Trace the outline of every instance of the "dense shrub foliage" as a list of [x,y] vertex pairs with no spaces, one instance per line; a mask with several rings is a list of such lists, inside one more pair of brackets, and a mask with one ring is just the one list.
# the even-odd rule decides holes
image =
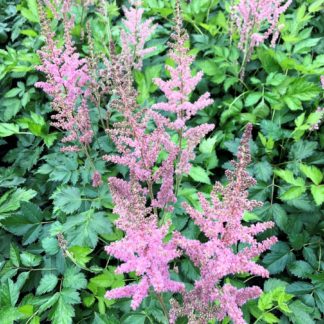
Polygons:
[[324,193],[323,174],[324,158],[323,95],[324,81],[323,0],[230,0],[195,0],[178,2],[171,0],[116,1],[100,0],[0,0],[0,286],[0,324],[73,323],[115,324],[178,323],[321,323],[324,310],[323,211]]

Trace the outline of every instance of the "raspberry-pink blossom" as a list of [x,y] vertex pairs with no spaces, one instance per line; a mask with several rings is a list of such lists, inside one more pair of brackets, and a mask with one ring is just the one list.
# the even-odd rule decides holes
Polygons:
[[[102,158],[107,161],[127,166],[131,175],[138,181],[146,182],[147,185],[151,187],[155,184],[160,184],[160,188],[155,199],[151,194],[151,203],[156,207],[163,208],[176,200],[173,189],[174,162],[178,154],[178,148],[172,141],[170,136],[166,131],[166,124],[169,120],[149,109],[142,109],[136,102],[137,92],[133,85],[132,71],[130,66],[125,65],[124,54],[115,54],[112,47],[111,55],[110,72],[111,82],[115,97],[111,104],[111,108],[115,109],[123,115],[123,121],[113,124],[113,127],[107,130],[107,133],[115,144],[118,154],[114,155],[106,155]],[[158,166],[158,159],[161,152],[167,152],[166,158]],[[154,123],[155,127],[148,131],[148,125]]]
[[62,19],[64,26],[64,45],[60,47],[55,39],[55,33],[50,29],[49,23],[43,14],[42,19],[42,32],[46,39],[46,43],[39,53],[43,64],[36,68],[45,73],[47,80],[44,82],[37,82],[35,86],[44,89],[42,90],[52,97],[52,107],[56,114],[51,116],[53,120],[52,125],[66,132],[62,140],[63,143],[71,143],[71,145],[63,148],[62,151],[70,152],[79,150],[79,146],[90,144],[93,136],[87,103],[91,93],[87,87],[91,81],[89,76],[89,72],[86,59],[80,58],[74,46],[70,33],[74,23],[73,18],[68,16],[70,1],[66,1],[62,8],[62,14],[56,11],[54,5],[52,9],[58,19]]
[[191,166],[190,161],[195,159],[194,150],[204,136],[214,129],[214,125],[208,124],[203,124],[193,128],[189,128],[183,133],[183,137],[187,142],[186,148],[182,150],[178,165],[176,171],[177,174],[189,173]]
[[271,46],[274,47],[279,35],[279,31],[284,26],[278,25],[278,21],[281,14],[286,11],[292,2],[292,0],[240,0],[239,3],[232,8],[233,13],[232,18],[235,25],[240,34],[239,48],[244,51],[247,56],[247,61],[255,48],[261,44],[272,35]]
[[[240,306],[248,299],[257,297],[262,291],[257,287],[238,289],[229,285],[219,288],[220,281],[226,276],[243,272],[268,278],[269,273],[266,269],[254,262],[253,258],[270,248],[278,240],[273,236],[259,243],[256,239],[256,235],[274,226],[273,222],[266,222],[250,226],[243,226],[242,219],[245,211],[250,211],[254,208],[263,205],[259,202],[248,199],[248,188],[254,185],[255,181],[249,174],[246,169],[251,160],[249,149],[249,141],[251,137],[252,127],[249,123],[243,136],[237,155],[238,161],[232,161],[233,171],[226,170],[226,175],[229,183],[225,186],[217,182],[211,194],[211,203],[200,193],[199,198],[202,211],[197,210],[185,203],[184,208],[207,238],[206,242],[188,239],[177,232],[173,235],[175,241],[200,271],[200,279],[196,280],[192,291],[184,293],[184,300],[181,306],[175,300],[170,315],[171,322],[174,323],[175,317],[183,315],[187,316],[192,323],[204,323],[209,319],[216,318],[221,321],[225,316],[229,316],[235,324],[244,323],[243,316]],[[239,251],[234,248],[239,242],[248,245]],[[215,306],[215,301],[219,301],[219,305]]]
[[105,248],[108,254],[112,255],[125,262],[116,268],[116,273],[126,273],[134,271],[137,275],[141,277],[139,283],[129,285],[125,287],[117,288],[107,292],[106,297],[111,299],[115,298],[132,297],[131,308],[136,309],[142,301],[148,294],[150,286],[157,292],[178,292],[184,290],[184,284],[171,280],[169,273],[169,263],[180,255],[173,242],[164,242],[164,238],[168,232],[169,224],[158,227],[158,222],[157,215],[152,213],[152,208],[146,206],[146,191],[142,189],[136,181],[127,182],[123,180],[115,178],[110,178],[110,188],[115,205],[114,212],[118,214],[119,218],[116,222],[116,226],[125,232],[125,237],[121,240],[113,243]]
[[155,47],[145,48],[145,44],[149,38],[155,30],[157,26],[152,24],[152,19],[148,19],[144,20],[143,17],[144,10],[141,6],[141,1],[134,0],[136,1],[131,1],[132,6],[129,8],[123,7],[125,17],[122,21],[124,25],[125,29],[121,31],[121,41],[123,54],[127,61],[125,63],[137,69],[141,69],[143,62],[143,58],[148,54],[155,50]]
[[[113,298],[132,297],[132,308],[135,309],[148,294],[150,287],[157,293],[166,292],[179,292],[184,291],[184,284],[169,279],[169,263],[181,255],[174,240],[165,242],[165,238],[171,225],[165,221],[161,227],[158,223],[158,209],[163,214],[165,210],[172,211],[172,203],[176,202],[175,189],[175,164],[184,165],[180,172],[190,169],[189,161],[194,158],[193,150],[201,138],[208,132],[213,129],[213,125],[204,124],[191,129],[185,124],[189,119],[212,102],[208,93],[204,94],[193,103],[188,99],[202,77],[200,72],[195,76],[191,75],[190,66],[193,60],[185,46],[186,36],[180,29],[180,19],[175,29],[180,32],[174,38],[175,42],[171,56],[178,65],[174,68],[169,68],[171,75],[171,80],[165,81],[159,79],[155,82],[165,94],[168,101],[167,105],[160,103],[148,109],[139,106],[136,99],[137,95],[132,76],[132,66],[127,64],[127,51],[117,55],[112,47],[111,53],[111,61],[107,64],[114,97],[110,106],[123,116],[123,120],[114,124],[107,131],[116,147],[117,155],[105,155],[104,160],[127,166],[129,170],[130,181],[113,178],[109,180],[112,197],[115,205],[114,212],[119,215],[115,225],[125,232],[125,238],[106,247],[107,253],[123,261],[116,271],[120,273],[125,273],[133,271],[140,277],[138,283],[107,292],[106,297]],[[176,130],[180,136],[180,145],[173,142],[169,133],[170,130]],[[182,149],[181,140],[186,140],[187,144],[186,148]],[[168,104],[173,105],[172,110],[168,109]],[[162,114],[163,109],[168,115]]]
[[92,186],[95,187],[100,187],[102,184],[103,183],[102,178],[100,173],[96,170],[96,172],[95,170],[92,176]]
[[[175,130],[179,136],[179,154],[177,170],[178,175],[189,172],[191,165],[189,161],[195,159],[194,150],[196,146],[204,136],[214,128],[214,125],[208,124],[203,124],[193,128],[189,128],[186,123],[201,110],[214,103],[207,91],[193,103],[189,100],[191,95],[202,78],[203,73],[199,72],[193,77],[190,67],[194,60],[193,56],[189,54],[189,49],[185,46],[189,36],[182,28],[182,19],[179,4],[177,4],[176,11],[176,23],[174,32],[171,37],[174,42],[169,44],[171,50],[169,54],[170,58],[174,61],[176,67],[166,66],[170,74],[170,79],[166,81],[159,78],[155,79],[155,83],[164,94],[166,101],[158,103],[152,106],[152,110],[166,112],[171,120],[165,124],[168,128]],[[181,148],[183,139],[187,139],[187,145],[185,149]]]

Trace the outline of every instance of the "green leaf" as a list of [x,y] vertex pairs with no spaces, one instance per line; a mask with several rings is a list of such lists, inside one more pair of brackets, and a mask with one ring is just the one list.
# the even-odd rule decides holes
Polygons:
[[125,318],[125,319],[121,321],[121,324],[145,324],[146,316],[145,314],[141,313],[137,313],[130,315]]
[[9,306],[1,306],[0,310],[0,314],[1,324],[12,324],[19,320],[22,316],[22,315],[17,308]]
[[95,303],[96,299],[94,295],[92,294],[83,294],[82,297],[82,301],[83,305],[84,305],[88,308],[89,308]]
[[312,13],[319,11],[323,9],[324,0],[314,0],[316,1],[312,1],[309,6],[308,10],[311,14]]
[[188,279],[193,280],[197,280],[199,277],[199,272],[198,270],[189,259],[184,259],[181,263],[180,268],[181,270],[185,275]]
[[215,136],[207,139],[203,139],[199,147],[199,151],[202,153],[209,154],[213,153],[215,150],[215,145],[218,139],[217,136]]
[[27,305],[23,305],[18,308],[19,311],[27,317],[31,317],[33,314],[34,307],[33,305],[25,304]]
[[288,284],[288,283],[279,279],[271,278],[272,279],[268,279],[264,284],[264,292],[269,292],[273,291],[278,288],[285,288]]
[[219,65],[212,60],[210,59],[198,61],[196,63],[200,70],[201,69],[204,73],[204,74],[209,76],[213,76],[217,74],[219,70]]
[[46,156],[45,159],[47,163],[42,165],[37,171],[37,173],[42,174],[49,174],[50,181],[56,181],[61,183],[66,184],[70,181],[75,185],[79,177],[77,157],[76,155],[69,157],[60,154],[54,153]]
[[89,286],[97,288],[98,287],[107,289],[108,288],[114,288],[121,287],[125,285],[125,281],[124,276],[120,274],[116,274],[115,271],[116,268],[110,266],[108,270],[106,268],[103,272],[103,273],[96,276],[90,279],[90,283]]
[[291,228],[290,234],[289,232],[288,234],[289,240],[292,248],[296,249],[294,250],[299,250],[303,248],[303,247],[309,240],[309,234],[305,231],[301,232],[303,233],[298,233]]
[[274,57],[273,52],[272,50],[266,49],[259,47],[257,50],[257,55],[259,59],[261,62],[262,66],[266,71],[268,73],[281,71],[281,69],[277,61]]
[[304,186],[295,186],[293,187],[292,187],[283,193],[280,197],[283,200],[290,200],[295,199],[299,197],[306,191],[306,187]]
[[99,235],[109,234],[112,232],[112,228],[111,223],[108,218],[104,212],[95,212],[91,209],[78,215],[69,217],[65,224],[63,226],[63,232],[67,234],[67,238],[71,245],[89,246],[94,248],[97,244]]
[[303,248],[303,255],[305,260],[312,265],[313,268],[317,267],[318,263],[318,259],[314,250],[314,248],[307,246]]
[[75,315],[75,312],[73,306],[68,302],[71,302],[67,299],[61,294],[57,302],[53,308],[50,314],[49,318],[50,318],[52,322],[50,323],[55,324],[72,324],[72,319]]
[[13,191],[11,191],[4,194],[0,199],[0,214],[5,213],[16,211],[20,206],[21,202],[26,202],[30,200],[37,195],[36,191],[29,189],[31,190],[27,190],[19,188],[12,192]]
[[5,137],[13,135],[19,133],[19,126],[11,123],[0,123],[0,137]]
[[7,98],[2,103],[5,108],[4,113],[4,121],[9,121],[15,116],[16,116],[19,111],[22,107],[21,102],[19,99],[15,98]]
[[306,176],[307,177],[312,180],[312,181],[315,185],[319,185],[322,181],[323,179],[323,175],[321,171],[316,167],[314,166],[309,166],[304,164],[300,164],[300,169]]
[[313,312],[313,308],[307,306],[300,301],[298,300],[290,304],[290,308],[292,312],[290,315],[293,319],[294,324],[315,324],[315,322],[309,314]]
[[21,9],[21,14],[27,19],[31,22],[36,23],[40,22],[39,21],[37,5],[37,1],[35,0],[27,0],[28,8],[28,9],[24,7],[22,8]]
[[192,166],[189,174],[191,178],[197,182],[208,184],[211,184],[211,182],[207,173],[206,170],[199,166]]
[[320,90],[318,86],[312,82],[309,82],[302,78],[297,78],[289,87],[288,94],[293,98],[302,101],[308,101],[316,98],[320,92]]
[[269,140],[270,138],[274,140],[275,141],[280,140],[283,135],[283,131],[280,126],[276,123],[272,121],[268,120],[262,120],[260,124],[262,132],[262,134],[266,135],[266,136]]
[[91,259],[92,258],[88,256],[92,251],[91,249],[87,247],[73,246],[68,249],[69,253],[71,254],[73,259],[76,263],[82,267],[86,267],[86,263],[90,261]]
[[286,292],[290,294],[297,295],[302,295],[306,294],[311,293],[314,288],[315,287],[311,284],[306,282],[299,281],[291,284],[286,287]]
[[315,151],[318,146],[318,142],[314,142],[299,140],[291,146],[289,154],[289,158],[292,160],[296,161],[300,161],[305,159],[313,155]]
[[53,291],[53,290],[56,286],[58,282],[58,277],[53,274],[45,274],[42,278],[36,290],[36,295],[41,295],[45,293]]
[[40,234],[42,227],[41,223],[43,219],[43,215],[40,209],[35,205],[29,202],[21,202],[21,211],[19,214],[9,217],[3,221],[3,223],[7,230],[16,235],[23,236],[23,244],[26,245],[35,242],[38,238]]
[[9,278],[5,284],[2,284],[1,282],[0,297],[1,305],[11,306],[15,306],[18,300],[19,296],[19,289],[18,285],[15,285],[13,281],[10,279]]
[[260,92],[254,92],[252,93],[248,93],[250,94],[246,97],[245,102],[245,106],[248,107],[249,107],[255,104],[259,101],[262,96],[262,93]]
[[294,111],[298,110],[302,110],[303,109],[301,101],[297,98],[289,96],[286,96],[283,98],[285,103],[286,103],[290,110]]
[[39,265],[41,263],[42,259],[40,256],[30,253],[26,251],[20,254],[20,258],[23,265],[29,267],[35,267]]
[[315,290],[314,295],[316,303],[317,306],[322,313],[324,313],[324,292],[323,287],[319,287],[319,288]]
[[258,301],[258,307],[261,311],[265,311],[268,310],[273,307],[273,301],[272,294],[270,293],[263,293],[260,297]]
[[114,314],[101,314],[95,313],[95,315],[94,320],[92,324],[120,324],[120,320],[117,318],[116,318]]
[[246,212],[245,210],[243,217],[243,220],[246,222],[256,221],[260,221],[260,217],[259,217],[255,214],[250,212]]
[[72,288],[76,290],[84,289],[87,285],[87,281],[84,274],[80,272],[79,268],[74,267],[70,267],[68,268],[67,268],[64,274],[63,287],[66,288]]
[[312,185],[311,188],[311,192],[317,206],[321,205],[324,201],[324,185],[318,185],[320,186]]
[[45,237],[41,242],[41,244],[43,248],[48,255],[54,255],[58,253],[60,249],[58,245],[58,242],[56,238],[52,237]]
[[292,171],[288,170],[284,170],[278,169],[279,170],[275,170],[274,173],[288,183],[297,186],[301,186],[302,188],[305,184],[304,180],[301,178],[295,178]]
[[272,214],[275,222],[278,227],[282,230],[286,232],[287,228],[288,219],[286,211],[283,208],[280,204],[274,203],[276,204],[272,204],[271,209]]
[[20,291],[26,282],[30,274],[30,272],[24,272],[20,273],[17,279],[15,284],[18,289],[19,289]]
[[39,311],[39,314],[41,314],[46,310],[50,308],[56,303],[60,296],[60,293],[58,292],[48,298],[45,302],[41,304],[38,311]]
[[284,242],[278,242],[271,248],[271,252],[266,255],[263,261],[267,268],[271,274],[275,274],[279,273],[284,270],[285,267],[294,259],[294,255],[290,250],[290,248],[288,244]]
[[285,81],[288,77],[285,75],[281,73],[271,73],[267,76],[266,83],[267,85],[278,86]]
[[294,53],[303,54],[308,53],[311,49],[311,48],[316,46],[321,39],[322,38],[308,38],[297,43],[294,48]]
[[259,180],[266,182],[270,180],[272,175],[273,170],[271,164],[267,161],[264,161],[257,163],[254,165],[254,169],[255,177]]
[[7,98],[17,97],[16,96],[23,90],[20,88],[12,88],[12,89],[5,93],[4,97]]
[[82,200],[81,199],[81,194],[79,189],[75,187],[66,187],[64,188],[58,188],[51,197],[54,201],[54,212],[56,212],[60,210],[66,213],[66,214],[70,214],[74,212],[80,208]]
[[295,261],[288,266],[289,271],[296,276],[300,278],[306,278],[311,274],[312,274],[314,270],[310,264],[304,261]]
[[19,250],[15,245],[11,244],[10,245],[10,259],[12,263],[15,267],[19,267],[20,261]]
[[273,314],[268,312],[269,313],[265,313],[262,315],[262,319],[267,323],[279,323],[279,319]]

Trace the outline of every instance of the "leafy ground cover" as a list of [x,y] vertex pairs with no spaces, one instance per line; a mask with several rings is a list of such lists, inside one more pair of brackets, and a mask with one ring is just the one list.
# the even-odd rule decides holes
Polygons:
[[[194,0],[181,3],[184,26],[189,35],[187,46],[195,57],[192,67],[193,72],[203,71],[204,75],[193,94],[195,99],[209,91],[214,102],[198,112],[188,123],[191,128],[207,123],[215,126],[197,146],[190,172],[182,177],[173,211],[160,213],[172,222],[172,228],[190,239],[207,240],[182,206],[184,202],[199,209],[199,192],[209,198],[215,181],[226,182],[224,171],[233,168],[229,162],[237,153],[242,134],[248,123],[254,124],[250,144],[252,161],[247,171],[258,181],[249,191],[249,198],[263,202],[263,206],[244,213],[243,224],[249,226],[262,222],[274,221],[275,226],[259,236],[259,242],[275,234],[278,242],[254,260],[269,271],[270,279],[243,273],[227,276],[221,282],[239,288],[258,286],[264,291],[259,298],[248,301],[242,308],[246,323],[321,323],[324,310],[323,213],[324,191],[323,176],[324,154],[324,134],[321,125],[323,98],[321,78],[324,73],[323,33],[324,29],[323,0],[293,1],[279,19],[280,37],[275,47],[267,40],[254,48],[245,60],[246,50],[240,48],[240,32],[232,18],[234,1]],[[122,262],[105,252],[105,247],[121,240],[125,233],[114,224],[118,216],[113,211],[115,204],[107,180],[113,177],[128,179],[129,169],[123,165],[105,161],[102,157],[116,154],[116,146],[105,130],[121,120],[121,114],[112,109],[115,98],[102,86],[99,103],[90,103],[90,118],[94,125],[94,139],[90,151],[61,153],[63,131],[51,126],[52,99],[34,84],[47,80],[45,74],[37,69],[42,63],[39,51],[47,42],[41,30],[42,15],[46,16],[59,45],[63,45],[66,35],[63,25],[48,6],[42,12],[36,0],[0,1],[0,157],[0,323],[78,323],[113,324],[168,323],[165,310],[170,310],[171,293],[149,294],[136,310],[131,309],[131,299],[107,299],[106,292],[138,281],[139,277],[135,272],[117,274],[115,270]],[[122,6],[129,3],[121,1],[76,1],[70,9],[75,20],[69,31],[81,57],[95,60],[112,56],[111,39],[115,42],[118,53],[121,45]],[[137,93],[137,104],[141,107],[149,107],[163,100],[163,94],[153,80],[157,78],[168,79],[171,73],[164,66],[174,64],[168,55],[170,37],[174,25],[175,1],[143,0],[144,17],[153,19],[157,26],[147,45],[155,50],[144,57],[142,69],[135,68],[132,72]],[[201,274],[189,257],[183,256],[173,262],[172,278],[191,287]],[[103,184],[93,187],[93,169],[101,175]],[[188,323],[187,318],[181,317],[176,323]],[[232,319],[225,317],[220,323],[229,323]],[[177,143],[178,139],[173,133],[172,141]],[[96,72],[104,70],[101,65]]]

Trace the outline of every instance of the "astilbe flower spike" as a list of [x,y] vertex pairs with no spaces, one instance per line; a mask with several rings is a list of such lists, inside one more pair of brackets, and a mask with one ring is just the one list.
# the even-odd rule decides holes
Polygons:
[[[286,11],[292,2],[292,0],[240,0],[239,3],[232,8],[232,20],[240,34],[239,47],[244,53],[245,57],[244,56],[243,67],[248,62],[255,48],[256,47],[263,43],[272,35],[271,46],[274,47],[279,36],[279,32],[283,27],[282,25],[278,25],[278,21],[281,14]],[[241,79],[244,75],[244,68],[241,72]]]
[[137,69],[141,69],[143,62],[143,58],[148,54],[156,49],[153,47],[145,48],[145,44],[149,38],[153,33],[158,25],[152,25],[152,19],[148,19],[144,20],[143,17],[144,10],[141,6],[143,2],[136,0],[132,0],[130,8],[123,7],[125,17],[122,21],[125,29],[121,31],[121,39],[123,55],[126,60],[125,64],[133,67]]
[[164,244],[164,239],[168,231],[169,223],[158,228],[158,220],[157,215],[153,212],[151,207],[146,207],[146,190],[142,188],[136,180],[128,182],[115,178],[110,178],[110,188],[115,205],[114,212],[120,216],[115,225],[125,232],[125,237],[121,240],[113,243],[105,248],[108,254],[112,255],[125,262],[116,268],[116,273],[126,273],[135,271],[136,275],[141,276],[140,280],[137,284],[133,284],[123,287],[114,289],[106,293],[106,297],[111,299],[127,297],[132,297],[131,308],[136,309],[149,292],[149,288],[153,287],[154,291],[158,293],[165,292],[179,292],[184,290],[184,284],[169,279],[169,262],[179,256],[176,246],[172,241]]
[[42,6],[40,6],[41,19],[42,23],[42,34],[46,39],[46,43],[39,52],[43,64],[36,68],[45,73],[47,80],[44,82],[38,82],[34,85],[40,88],[53,98],[52,103],[52,108],[57,113],[51,116],[53,120],[52,125],[66,132],[61,142],[71,144],[62,148],[62,151],[73,152],[79,151],[82,146],[90,144],[92,140],[93,134],[91,126],[87,102],[91,94],[87,85],[91,82],[86,59],[80,58],[73,43],[70,33],[74,23],[73,17],[69,15],[71,7],[71,1],[65,1],[61,7],[55,7],[57,0],[53,5],[49,0],[46,4],[50,5],[56,19],[62,20],[64,27],[64,45],[60,47],[55,39],[55,34],[50,28],[50,24],[42,10]]
[[[153,105],[152,109],[158,112],[154,115],[158,117],[160,111],[168,113],[171,118],[175,115],[174,120],[165,124],[168,128],[176,131],[179,136],[179,150],[178,163],[176,173],[181,176],[184,173],[188,173],[191,167],[190,160],[194,160],[194,149],[201,139],[214,128],[214,125],[208,124],[204,124],[190,129],[185,123],[200,111],[213,103],[209,93],[207,92],[201,96],[193,103],[190,102],[190,96],[193,91],[202,78],[203,73],[199,72],[194,76],[192,76],[190,67],[194,60],[194,57],[190,55],[186,43],[189,39],[187,33],[182,27],[182,20],[179,1],[176,2],[176,22],[174,32],[171,37],[174,41],[169,43],[171,50],[169,54],[170,58],[174,61],[176,67],[166,66],[170,74],[170,80],[165,81],[159,78],[155,79],[156,84],[164,94],[167,100],[166,102],[161,102]],[[187,140],[187,147],[182,150],[182,144],[183,140]]]
[[[174,111],[178,117],[178,122],[171,121],[170,116],[164,116],[156,110],[166,110],[157,105],[151,109],[140,108],[136,101],[137,93],[133,85],[132,71],[133,66],[127,65],[127,50],[123,50],[117,55],[114,47],[111,43],[110,60],[106,64],[114,97],[110,104],[111,109],[117,110],[123,117],[123,121],[114,124],[107,131],[114,143],[119,154],[103,156],[105,160],[111,162],[127,166],[129,170],[130,181],[110,177],[109,182],[115,207],[114,212],[120,216],[115,225],[125,232],[125,237],[121,241],[115,242],[106,248],[107,253],[125,262],[116,269],[120,273],[126,273],[134,270],[140,278],[139,283],[112,290],[106,293],[106,298],[113,298],[132,297],[132,306],[135,310],[148,294],[150,287],[157,293],[166,292],[180,292],[184,290],[184,284],[169,279],[169,263],[180,255],[174,240],[164,242],[169,226],[168,222],[159,227],[158,210],[171,210],[170,203],[176,202],[174,187],[175,164],[177,160],[184,165],[184,169],[188,169],[189,160],[193,158],[193,150],[200,138],[214,127],[210,125],[204,125],[189,130],[184,123],[199,110],[205,107],[212,102],[207,94],[192,105],[189,101],[189,96],[201,78],[201,74],[192,78],[190,68],[193,58],[189,56],[184,46],[186,38],[179,34],[175,39],[179,43],[174,46],[174,58],[177,64],[177,68],[171,69],[172,81],[157,81],[171,103],[173,99]],[[169,129],[183,130],[188,138],[188,147],[185,154],[185,158],[180,159],[182,147],[174,144],[168,132]],[[167,154],[163,161],[158,161],[161,153]],[[153,186],[159,188],[154,195]],[[171,98],[174,91],[176,99]]]
[[[164,124],[168,121],[159,116],[155,120],[156,127],[152,131],[147,131],[147,125],[151,119],[148,111],[140,108],[136,101],[137,93],[133,85],[132,72],[131,67],[125,65],[124,54],[116,55],[112,46],[111,51],[110,76],[115,98],[111,103],[111,107],[122,113],[124,120],[114,124],[112,128],[105,130],[115,144],[119,155],[104,155],[104,160],[118,164],[127,166],[131,175],[138,181],[146,182],[152,192],[152,187],[154,183],[162,182],[161,191],[156,200],[151,194],[151,202],[154,206],[163,208],[170,203],[175,202],[175,196],[173,193],[173,183],[172,179],[174,170],[174,161],[177,155],[177,146],[172,142],[169,134],[165,132]],[[168,156],[163,162],[157,171],[153,171],[162,150],[168,151]]]
[[[170,280],[169,269],[169,263],[180,254],[172,241],[164,242],[165,237],[168,232],[169,223],[159,227],[157,208],[164,208],[170,203],[175,201],[173,190],[174,163],[178,151],[164,127],[168,120],[159,115],[154,118],[154,128],[148,131],[147,126],[153,120],[147,109],[141,109],[136,101],[137,93],[133,85],[132,71],[134,67],[128,64],[128,51],[123,49],[120,54],[116,54],[114,45],[111,44],[110,62],[106,62],[113,96],[110,107],[123,115],[123,121],[113,124],[111,128],[106,130],[115,144],[119,155],[110,155],[104,156],[105,160],[129,167],[130,181],[113,178],[109,179],[110,188],[115,206],[114,212],[120,216],[115,225],[125,232],[125,238],[106,247],[107,253],[125,262],[117,268],[117,272],[124,273],[134,271],[140,278],[138,283],[109,291],[106,295],[107,298],[115,298],[132,297],[131,308],[136,309],[148,294],[151,288],[157,293],[170,291],[177,292],[184,290],[184,284]],[[155,171],[159,155],[164,150],[169,154]],[[163,182],[155,198],[153,191],[153,184]]]
[[[255,263],[252,259],[271,247],[277,240],[274,236],[259,243],[254,236],[274,226],[272,222],[259,223],[251,226],[243,226],[242,221],[244,211],[250,211],[254,208],[263,205],[259,202],[248,199],[248,188],[256,183],[246,170],[251,160],[249,149],[249,141],[251,137],[252,124],[249,124],[244,133],[237,156],[238,162],[232,161],[234,171],[227,170],[226,175],[229,182],[226,186],[216,183],[211,194],[212,206],[207,199],[200,193],[199,197],[202,211],[198,211],[184,203],[184,208],[207,238],[207,242],[203,243],[197,240],[191,240],[186,238],[179,233],[174,233],[174,238],[177,243],[194,264],[200,271],[200,279],[196,280],[194,287],[191,291],[184,293],[182,306],[174,300],[170,315],[170,320],[173,324],[178,316],[187,316],[190,323],[207,323],[209,319],[216,318],[221,321],[227,314],[236,324],[245,324],[240,306],[250,299],[258,297],[262,290],[257,287],[238,289],[227,283],[224,287],[220,287],[221,280],[226,276],[243,272],[268,278],[269,273],[266,269]],[[239,243],[247,246],[238,251],[235,248]]]

